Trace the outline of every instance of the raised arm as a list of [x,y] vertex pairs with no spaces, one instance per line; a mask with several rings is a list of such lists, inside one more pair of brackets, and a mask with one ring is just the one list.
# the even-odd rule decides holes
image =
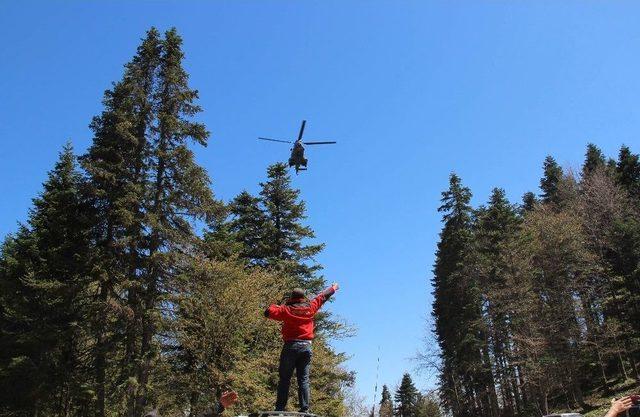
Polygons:
[[276,320],[277,321],[281,321],[283,320],[283,316],[282,314],[283,310],[283,306],[275,304],[271,304],[264,312],[264,316],[270,319]]
[[332,285],[323,291],[314,298],[311,302],[310,308],[313,315],[315,314],[328,299],[338,290],[339,286],[337,283],[333,283]]

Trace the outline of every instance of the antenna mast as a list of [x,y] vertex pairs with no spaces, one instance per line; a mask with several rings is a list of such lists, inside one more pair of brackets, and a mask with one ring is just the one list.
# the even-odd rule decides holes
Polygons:
[[373,401],[373,405],[371,415],[371,417],[375,417],[376,398],[377,394],[378,384],[378,380],[380,361],[380,346],[378,346],[378,354],[377,358],[376,375],[375,384]]

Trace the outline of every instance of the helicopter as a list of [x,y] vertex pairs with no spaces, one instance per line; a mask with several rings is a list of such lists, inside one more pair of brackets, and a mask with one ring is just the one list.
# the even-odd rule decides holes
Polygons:
[[261,137],[257,139],[267,141],[287,143],[293,143],[293,146],[290,157],[288,161],[289,167],[295,167],[296,173],[307,170],[307,164],[308,160],[304,157],[304,152],[305,150],[304,145],[314,145],[335,144],[338,142],[332,141],[326,141],[304,142],[302,140],[303,135],[306,123],[306,120],[303,120],[299,132],[298,138],[295,142],[284,140]]

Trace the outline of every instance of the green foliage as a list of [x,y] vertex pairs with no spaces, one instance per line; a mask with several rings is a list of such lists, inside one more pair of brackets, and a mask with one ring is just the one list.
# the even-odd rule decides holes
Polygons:
[[415,417],[441,417],[442,413],[439,406],[437,397],[432,393],[424,394],[418,393],[415,409]]
[[636,199],[640,199],[640,157],[636,154],[632,153],[629,147],[626,146],[622,146],[619,153],[616,169],[617,180],[620,185],[625,188],[632,198]]
[[536,197],[534,193],[532,192],[528,192],[523,195],[522,200],[522,210],[526,212],[526,211],[530,211],[533,210],[538,202]]
[[[222,392],[229,389],[236,389],[240,395],[239,411],[251,412],[261,398],[268,398],[270,389],[276,389],[268,381],[273,379],[277,364],[278,330],[256,312],[263,310],[264,300],[276,297],[283,289],[279,277],[260,270],[246,270],[240,264],[199,259],[194,259],[192,264],[178,279],[177,290],[170,298],[174,311],[173,319],[166,324],[166,342],[163,347],[166,377],[161,379],[152,396],[155,405],[173,412],[187,408],[202,410],[214,403]],[[263,351],[273,354],[271,358],[262,356]],[[160,381],[168,381],[166,386]]]
[[0,366],[0,402],[9,412],[27,415],[35,413],[72,414],[77,413],[87,400],[86,393],[76,382],[85,378],[87,334],[88,329],[83,320],[89,311],[90,295],[87,288],[90,256],[89,247],[88,209],[81,192],[81,177],[76,168],[75,158],[71,146],[66,145],[43,187],[43,191],[34,201],[27,225],[21,227],[17,235],[5,241],[0,259]]
[[582,174],[583,178],[587,177],[592,173],[600,169],[604,168],[605,164],[605,157],[601,150],[595,145],[590,142],[587,146],[587,150],[585,156],[585,160],[582,169]]
[[382,405],[386,403],[391,403],[392,401],[392,399],[391,394],[387,386],[388,385],[383,385],[381,396],[380,405]]
[[[194,118],[200,111],[197,92],[188,86],[188,75],[182,65],[182,41],[174,28],[162,34],[152,27],[145,36],[120,80],[104,93],[104,110],[92,120],[93,143],[80,159],[80,172],[70,146],[66,146],[32,208],[28,223],[6,238],[0,249],[0,415],[15,417],[59,416],[70,417],[140,417],[154,406],[171,415],[188,411],[194,414],[210,406],[224,389],[236,389],[240,395],[239,412],[273,408],[281,343],[278,326],[261,315],[267,301],[275,301],[295,284],[314,290],[325,283],[313,258],[324,246],[307,244],[314,232],[304,224],[304,206],[283,165],[270,167],[260,198],[243,193],[227,206],[214,199],[207,172],[196,163],[191,144],[206,145],[210,132]],[[355,377],[341,367],[346,358],[332,349],[327,338],[341,332],[342,324],[325,317],[314,345],[312,384],[315,411],[330,417],[344,416],[343,394]],[[195,226],[208,225],[208,231],[201,237]]]
[[409,373],[405,373],[397,390],[394,395],[395,403],[394,415],[400,417],[417,417],[417,408],[419,397],[419,393],[414,384]]
[[379,405],[379,410],[378,415],[381,417],[389,417],[393,416],[394,411],[393,400],[390,392],[387,385],[383,385],[381,396],[381,399]]
[[544,174],[540,181],[540,188],[542,191],[541,198],[543,203],[557,204],[559,201],[559,186],[563,176],[562,168],[557,163],[553,157],[547,156],[544,162],[543,168]]
[[588,145],[581,181],[562,171],[553,158],[547,157],[541,182],[542,196],[538,203],[530,192],[525,195],[523,207],[519,210],[508,202],[502,189],[494,189],[487,205],[472,211],[468,204],[470,193],[461,187],[459,178],[453,176],[443,199],[444,220],[434,271],[434,304],[435,332],[440,350],[440,362],[436,364],[440,379],[439,396],[445,411],[455,416],[527,416],[533,413],[546,414],[552,409],[590,410],[589,394],[598,390],[609,393],[617,380],[640,379],[638,369],[640,357],[638,275],[640,269],[638,221],[637,177],[638,157],[622,147],[617,163],[608,162],[596,146]]
[[262,202],[260,198],[254,197],[244,190],[232,202],[230,211],[233,217],[229,224],[229,228],[235,239],[241,246],[241,257],[247,261],[250,265],[267,266],[267,258],[268,244],[266,241],[266,237],[268,222],[267,216],[261,206]]
[[314,233],[308,226],[304,226],[301,222],[305,217],[305,203],[299,200],[299,190],[293,189],[290,185],[291,180],[286,165],[279,163],[270,166],[267,171],[268,181],[261,183],[260,195],[267,221],[264,230],[264,253],[266,265],[276,269],[287,275],[295,278],[297,285],[314,292],[320,291],[325,281],[315,273],[322,267],[314,263],[309,266],[308,261],[313,260],[314,256],[321,252],[324,244],[308,245],[304,242],[315,237]]

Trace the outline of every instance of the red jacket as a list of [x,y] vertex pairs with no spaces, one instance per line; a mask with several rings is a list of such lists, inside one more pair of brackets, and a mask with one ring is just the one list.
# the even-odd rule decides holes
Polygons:
[[290,299],[283,305],[279,305],[273,304],[265,310],[265,316],[274,320],[283,322],[281,332],[284,341],[305,340],[312,340],[314,337],[314,316],[320,308],[329,298],[336,291],[330,286],[310,301],[304,298]]

